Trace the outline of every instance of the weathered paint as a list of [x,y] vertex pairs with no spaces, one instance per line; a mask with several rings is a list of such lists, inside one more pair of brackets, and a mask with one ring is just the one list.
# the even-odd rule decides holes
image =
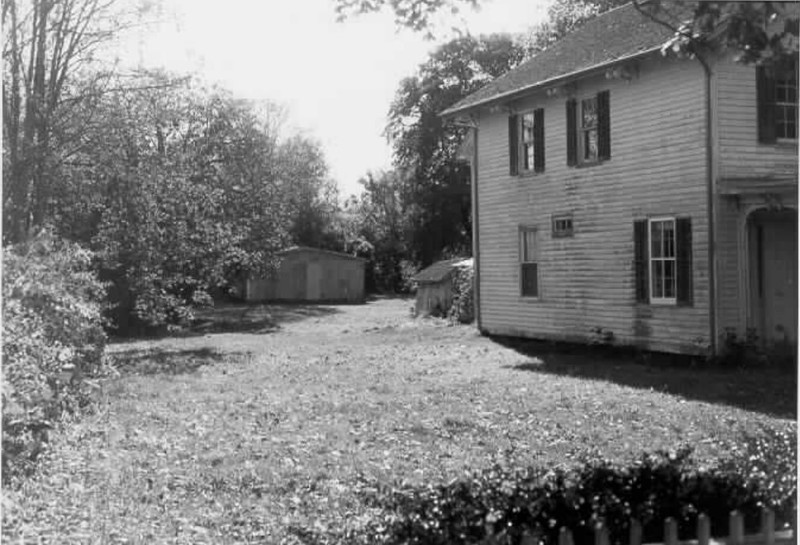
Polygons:
[[359,302],[364,301],[364,261],[343,256],[338,256],[334,253],[307,248],[294,251],[284,255],[274,278],[261,279],[253,278],[246,281],[245,300],[250,301],[326,301]]
[[453,299],[452,274],[446,278],[438,282],[420,283],[417,288],[415,299],[415,310],[416,314],[421,316],[428,315],[445,316],[452,305]]
[[[701,352],[708,341],[708,280],[706,203],[705,84],[703,69],[697,62],[654,58],[640,62],[638,75],[630,81],[607,79],[601,74],[577,81],[573,94],[579,100],[603,90],[610,90],[611,132],[611,160],[595,165],[575,168],[566,166],[566,95],[548,97],[542,90],[509,106],[518,112],[545,107],[546,172],[530,176],[509,176],[507,112],[484,109],[480,115],[481,146],[478,151],[478,197],[480,204],[480,282],[482,327],[490,333],[579,341],[591,340],[593,327],[613,332],[616,342],[672,352]],[[690,307],[636,304],[633,267],[633,220],[659,216],[688,216],[692,219],[694,304]],[[532,300],[520,296],[518,232],[520,224],[538,228],[540,297]],[[568,238],[551,238],[551,214],[572,212],[575,236]]]
[[766,144],[758,141],[756,78],[755,67],[736,63],[725,57],[714,65],[717,149],[717,232],[716,249],[717,259],[719,336],[727,329],[735,330],[739,336],[755,324],[755,305],[751,291],[752,277],[755,273],[751,269],[753,246],[748,238],[748,217],[756,211],[766,209],[797,208],[798,150],[796,140]]

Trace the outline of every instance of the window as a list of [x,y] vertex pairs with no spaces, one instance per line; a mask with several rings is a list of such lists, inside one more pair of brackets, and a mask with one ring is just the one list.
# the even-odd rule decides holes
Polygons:
[[521,295],[525,297],[539,297],[538,272],[537,249],[536,236],[537,232],[534,228],[521,227],[519,231],[520,243],[520,283]]
[[610,124],[609,91],[603,91],[592,97],[584,98],[579,102],[575,99],[568,100],[566,104],[567,114],[567,164],[572,167],[581,164],[590,164],[610,159]]
[[651,302],[676,303],[676,278],[675,219],[664,219],[662,220],[650,220],[649,236],[650,240],[650,262],[651,294],[650,298]]
[[540,108],[520,115],[514,115],[509,118],[509,143],[510,175],[517,175],[521,172],[543,172],[545,167],[544,144],[544,109]]
[[797,106],[798,96],[797,65],[782,65],[773,67],[757,67],[758,134],[761,142],[770,143],[780,139],[796,140],[798,136],[798,111]]
[[691,223],[689,218],[678,218],[668,217],[634,221],[634,247],[636,299],[640,302],[659,304],[691,304],[692,296],[692,252]]
[[573,220],[571,214],[560,214],[552,216],[552,234],[553,238],[573,237]]
[[581,100],[581,126],[580,128],[582,137],[581,141],[582,159],[586,162],[596,161],[598,157],[597,97]]

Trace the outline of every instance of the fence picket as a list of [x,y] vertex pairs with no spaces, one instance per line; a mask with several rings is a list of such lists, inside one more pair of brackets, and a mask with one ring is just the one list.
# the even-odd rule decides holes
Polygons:
[[730,513],[729,522],[729,539],[728,541],[730,545],[743,545],[744,541],[744,522],[742,514],[735,510]]
[[609,539],[608,530],[602,522],[598,522],[595,528],[595,545],[609,545]]
[[697,535],[698,545],[709,545],[710,540],[711,536],[710,525],[710,521],[709,517],[705,514],[699,514],[697,522]]
[[630,529],[629,536],[629,545],[642,545],[642,526],[639,520],[635,519],[631,519]]
[[765,545],[774,545],[775,541],[775,521],[774,514],[769,508],[764,508],[762,512],[761,521],[761,533],[762,533]]
[[665,520],[664,527],[664,541],[665,545],[678,545],[678,527],[676,519],[672,517],[670,517]]
[[559,534],[559,545],[573,545],[573,540],[572,533],[567,527],[561,527]]

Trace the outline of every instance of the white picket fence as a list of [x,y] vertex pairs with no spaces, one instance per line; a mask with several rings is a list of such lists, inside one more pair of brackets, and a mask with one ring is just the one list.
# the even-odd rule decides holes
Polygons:
[[[664,525],[664,537],[662,542],[647,545],[783,545],[796,544],[797,540],[794,531],[790,529],[778,531],[774,529],[775,524],[774,513],[767,508],[762,512],[761,523],[761,531],[757,534],[744,535],[744,519],[741,513],[734,511],[730,514],[729,525],[729,536],[721,538],[712,538],[709,518],[704,514],[699,515],[696,530],[697,539],[680,541],[678,537],[678,522],[673,518],[666,519]],[[642,545],[642,525],[637,521],[632,519],[629,534],[628,545]],[[600,522],[595,528],[594,545],[610,545],[608,529]],[[559,545],[574,545],[572,533],[568,528],[561,528],[559,538]]]

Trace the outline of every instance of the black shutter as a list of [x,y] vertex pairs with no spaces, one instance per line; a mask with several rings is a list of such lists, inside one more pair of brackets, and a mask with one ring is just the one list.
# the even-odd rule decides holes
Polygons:
[[649,276],[648,272],[649,268],[648,227],[648,220],[634,220],[634,257],[635,289],[636,301],[640,303],[645,303],[649,302]]
[[770,143],[775,142],[776,138],[775,121],[775,82],[774,78],[765,67],[761,66],[756,68],[756,74],[758,114],[758,141],[765,143]]
[[692,268],[692,241],[691,222],[690,218],[676,218],[676,241],[677,245],[676,252],[677,278],[677,303],[680,305],[691,305],[693,301]]
[[514,176],[518,174],[519,162],[518,152],[519,148],[519,123],[517,115],[511,115],[509,118],[509,171],[510,175]]
[[545,169],[545,142],[544,119],[544,108],[539,108],[534,111],[534,172],[543,172]]
[[598,122],[598,156],[600,160],[607,160],[611,158],[610,145],[610,108],[609,91],[603,91],[597,94]]
[[570,99],[566,102],[567,142],[567,166],[575,166],[577,163],[577,146],[578,142],[577,137],[577,101],[574,99]]

